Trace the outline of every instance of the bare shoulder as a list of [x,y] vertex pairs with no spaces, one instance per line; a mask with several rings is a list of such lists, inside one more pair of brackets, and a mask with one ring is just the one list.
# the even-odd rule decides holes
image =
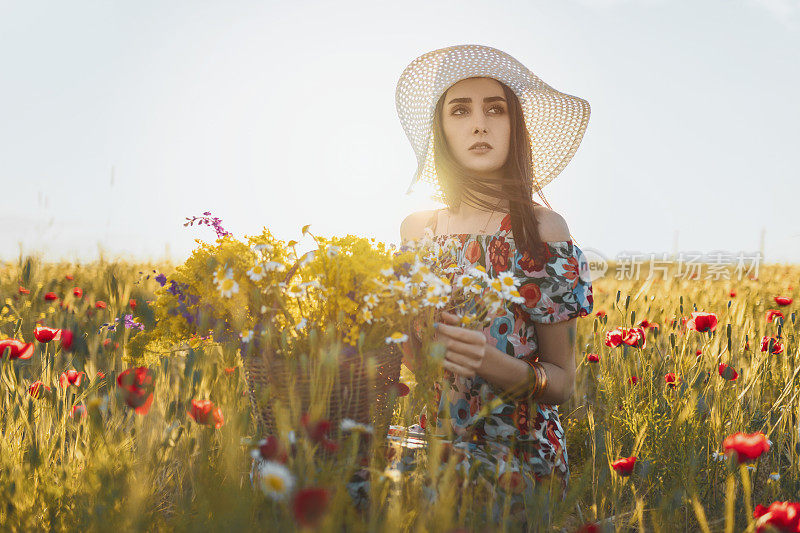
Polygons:
[[423,234],[423,229],[435,212],[435,210],[424,210],[409,214],[401,223],[400,230],[401,242],[404,243],[410,240],[417,240],[421,238]]
[[538,224],[541,239],[544,241],[563,241],[570,240],[570,234],[568,226],[564,218],[558,213],[544,206],[535,206],[534,209]]

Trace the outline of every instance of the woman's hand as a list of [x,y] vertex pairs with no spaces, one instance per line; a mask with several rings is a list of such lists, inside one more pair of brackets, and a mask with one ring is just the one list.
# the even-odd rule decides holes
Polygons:
[[441,317],[444,323],[440,322],[434,336],[434,341],[443,343],[446,348],[445,358],[443,362],[443,367],[457,375],[474,379],[482,365],[488,350],[488,346],[484,333],[477,330],[464,328],[457,325],[460,317],[447,312],[442,312]]

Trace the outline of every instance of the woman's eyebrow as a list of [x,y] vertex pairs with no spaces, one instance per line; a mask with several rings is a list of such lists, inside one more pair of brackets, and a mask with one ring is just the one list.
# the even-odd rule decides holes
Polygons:
[[[456,98],[451,100],[448,104],[457,103],[470,103],[473,101],[469,96],[464,98]],[[486,103],[497,101],[505,101],[504,97],[498,96],[493,96],[491,97],[487,97],[483,99],[483,102]]]

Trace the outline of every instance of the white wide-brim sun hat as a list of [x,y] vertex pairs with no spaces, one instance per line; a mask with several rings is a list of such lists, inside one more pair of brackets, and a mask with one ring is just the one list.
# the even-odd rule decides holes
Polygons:
[[490,77],[506,84],[519,98],[530,140],[534,181],[532,187],[534,194],[558,176],[574,155],[583,137],[590,115],[590,104],[585,100],[553,89],[517,60],[504,52],[484,45],[467,44],[448,47],[429,52],[417,58],[403,71],[396,88],[396,107],[401,122],[415,152],[418,164],[417,169],[406,194],[410,194],[419,180],[433,185],[433,198],[443,203],[444,195],[436,175],[432,126],[437,101],[455,82],[472,77]]

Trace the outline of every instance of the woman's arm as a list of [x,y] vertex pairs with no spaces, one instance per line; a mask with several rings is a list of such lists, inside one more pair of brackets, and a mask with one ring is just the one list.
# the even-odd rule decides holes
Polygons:
[[[564,403],[571,397],[574,389],[576,367],[575,358],[576,318],[553,324],[535,324],[539,349],[539,361],[544,368],[547,375],[547,387],[536,400],[541,403],[556,405]],[[522,391],[527,383],[529,365],[522,360],[504,353],[493,346],[487,345],[485,358],[476,372],[487,381],[502,389],[512,391]]]

